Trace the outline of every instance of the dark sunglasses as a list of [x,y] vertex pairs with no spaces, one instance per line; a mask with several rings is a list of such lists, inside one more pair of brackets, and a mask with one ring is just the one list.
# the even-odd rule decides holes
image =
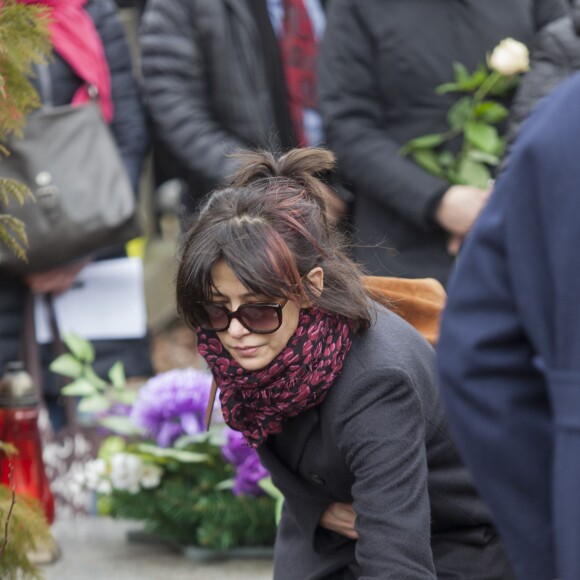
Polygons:
[[228,310],[224,305],[211,302],[196,302],[196,318],[199,322],[199,326],[204,329],[219,332],[226,331],[229,327],[232,319],[236,319],[250,332],[258,334],[267,334],[275,332],[279,329],[282,323],[282,310],[288,300],[281,303],[256,303],[240,305],[234,312]]

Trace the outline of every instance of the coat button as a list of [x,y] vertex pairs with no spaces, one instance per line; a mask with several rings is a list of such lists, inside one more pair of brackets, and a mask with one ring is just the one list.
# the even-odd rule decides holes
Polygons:
[[319,476],[318,474],[314,473],[310,473],[310,480],[314,483],[318,485],[324,485],[324,479]]

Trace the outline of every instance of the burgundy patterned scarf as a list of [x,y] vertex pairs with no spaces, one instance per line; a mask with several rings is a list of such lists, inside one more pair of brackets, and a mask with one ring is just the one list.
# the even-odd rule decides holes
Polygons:
[[297,330],[279,355],[266,367],[258,371],[246,371],[236,362],[222,345],[215,332],[198,329],[197,335],[199,353],[206,360],[220,390],[220,401],[225,422],[234,429],[241,432],[249,445],[256,448],[271,434],[281,433],[284,421],[314,407],[323,401],[329,389],[340,373],[346,356],[352,344],[353,324],[343,317],[331,314],[315,308],[301,310]]

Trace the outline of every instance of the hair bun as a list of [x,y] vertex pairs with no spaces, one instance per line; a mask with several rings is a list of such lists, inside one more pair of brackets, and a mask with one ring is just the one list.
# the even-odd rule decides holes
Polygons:
[[233,155],[240,163],[240,167],[232,177],[231,185],[235,187],[244,187],[259,179],[280,177],[300,181],[310,182],[319,175],[330,172],[335,167],[335,156],[331,151],[321,148],[297,148],[289,151],[278,158],[268,151],[243,151]]

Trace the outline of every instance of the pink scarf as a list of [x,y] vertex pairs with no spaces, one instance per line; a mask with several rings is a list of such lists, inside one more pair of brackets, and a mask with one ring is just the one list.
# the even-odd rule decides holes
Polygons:
[[99,105],[105,120],[109,123],[113,120],[113,109],[110,72],[103,45],[92,19],[84,9],[87,0],[16,0],[20,3],[44,5],[50,9],[50,29],[52,43],[56,52],[69,64],[72,69],[85,83],[77,91],[73,97],[72,104],[77,105],[85,103],[91,99],[88,89],[91,84],[98,89]]
[[220,401],[225,422],[234,429],[242,433],[247,443],[253,447],[259,446],[267,437],[281,432],[285,421],[322,403],[328,391],[341,372],[345,358],[352,344],[353,326],[347,319],[327,313],[316,308],[301,310],[298,328],[282,352],[266,367],[258,371],[246,371],[233,359],[222,345],[215,332],[197,329],[198,351],[206,361],[220,390]]

